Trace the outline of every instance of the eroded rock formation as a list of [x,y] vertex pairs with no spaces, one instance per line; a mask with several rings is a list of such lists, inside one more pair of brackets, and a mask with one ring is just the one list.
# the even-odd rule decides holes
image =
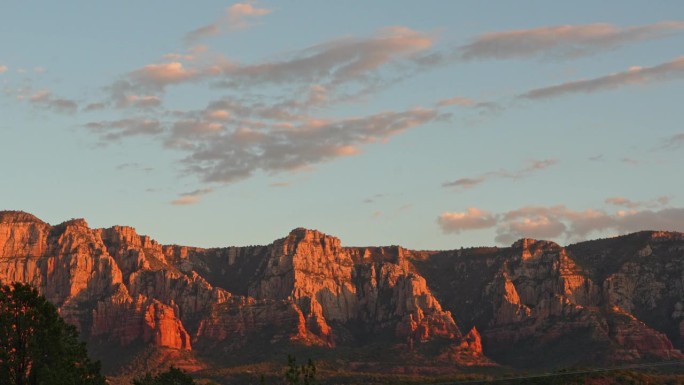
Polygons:
[[343,247],[338,239],[313,230],[299,228],[269,245],[207,249],[160,244],[124,225],[92,230],[81,218],[52,226],[24,212],[0,212],[0,282],[30,282],[58,307],[64,319],[78,327],[82,336],[92,343],[123,350],[136,346],[195,351],[202,356],[249,356],[249,351],[262,351],[276,346],[363,347],[371,343],[425,355],[446,365],[489,365],[494,361],[521,366],[603,361],[633,361],[647,358],[684,359],[680,350],[684,337],[684,235],[676,233],[646,232],[563,247],[551,242],[522,239],[508,248],[481,248],[438,252],[406,250],[400,247]]

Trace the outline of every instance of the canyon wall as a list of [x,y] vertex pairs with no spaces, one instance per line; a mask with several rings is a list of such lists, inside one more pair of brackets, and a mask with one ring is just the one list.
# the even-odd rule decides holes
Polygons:
[[677,233],[645,232],[562,247],[552,242],[522,239],[507,248],[479,248],[444,251],[413,251],[398,247],[343,247],[339,239],[314,230],[299,228],[269,245],[207,249],[160,244],[130,227],[120,226],[92,230],[82,218],[52,226],[25,212],[0,211],[0,282],[25,282],[37,287],[92,346],[105,346],[111,354],[128,349],[171,349],[214,359],[225,357],[248,360],[270,351],[304,348],[362,350],[370,346],[384,346],[396,355],[422,356],[429,362],[455,366],[504,364],[525,367],[593,362],[629,362],[652,359],[683,359],[684,319],[684,235]]

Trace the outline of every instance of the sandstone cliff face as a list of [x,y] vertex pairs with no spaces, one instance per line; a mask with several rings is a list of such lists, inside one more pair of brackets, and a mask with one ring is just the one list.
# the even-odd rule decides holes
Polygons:
[[508,248],[483,248],[438,252],[406,250],[400,247],[342,247],[340,240],[314,230],[298,229],[269,245],[207,249],[160,244],[126,226],[103,229],[90,229],[84,220],[73,220],[52,226],[27,213],[0,211],[0,282],[20,281],[36,286],[91,343],[122,349],[149,346],[188,352],[194,350],[205,357],[251,357],[280,346],[357,347],[372,343],[426,355],[428,359],[448,365],[491,365],[490,357],[507,364],[529,366],[587,361],[631,361],[647,358],[684,359],[680,351],[684,338],[684,237],[676,233],[647,232],[606,240],[586,242],[564,248],[551,242],[522,239]]
[[[675,347],[681,337],[682,303],[676,305],[684,295],[681,284],[684,262],[681,234],[667,236],[652,233],[647,241],[634,243],[644,235],[636,235],[613,239],[613,248],[604,241],[589,242],[564,248],[550,242],[522,239],[506,249],[474,249],[433,254],[425,261],[415,263],[428,280],[434,278],[438,298],[462,291],[469,295],[446,302],[447,309],[464,310],[468,314],[459,320],[464,326],[475,325],[482,333],[484,352],[502,362],[517,365],[564,364],[639,360],[645,358],[680,359],[684,357]],[[447,280],[440,276],[447,269],[457,273],[461,280]],[[654,250],[661,251],[660,258],[643,259],[653,256]],[[659,242],[667,248],[655,246]],[[539,352],[546,352],[539,358]]]
[[340,343],[357,343],[377,334],[384,342],[404,344],[409,349],[416,343],[440,339],[451,341],[474,362],[484,358],[479,344],[466,343],[451,315],[431,293],[424,278],[417,274],[404,254],[411,253],[400,248],[343,248],[339,239],[312,230],[295,229],[288,236],[269,245],[242,248],[204,249],[179,246],[163,246],[125,225],[104,229],[90,229],[84,220],[72,220],[53,227],[27,213],[3,212],[0,216],[0,280],[32,283],[53,302],[68,321],[78,326],[82,335],[90,340],[122,347],[144,344],[190,351],[193,347],[214,352],[233,353],[254,343],[315,345],[333,347]]

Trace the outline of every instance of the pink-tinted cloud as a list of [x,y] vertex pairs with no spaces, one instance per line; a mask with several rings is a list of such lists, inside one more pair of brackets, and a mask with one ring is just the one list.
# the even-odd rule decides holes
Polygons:
[[503,178],[508,179],[521,179],[529,176],[538,171],[545,169],[558,163],[557,159],[545,159],[543,160],[534,160],[530,162],[528,166],[518,170],[510,171],[503,169],[496,171],[488,172],[475,177],[470,177],[460,178],[450,182],[446,182],[441,185],[445,187],[467,189],[477,186],[491,179]]
[[5,72],[8,71],[8,67],[5,65],[0,65],[0,74]]
[[455,105],[459,106],[470,107],[476,105],[477,103],[475,100],[468,98],[460,96],[456,96],[448,99],[441,100],[436,104],[441,107]]
[[548,87],[540,88],[532,90],[520,95],[520,97],[530,99],[544,99],[551,98],[573,93],[590,93],[614,89],[631,85],[644,85],[656,82],[672,80],[680,78],[684,78],[684,56],[662,64],[651,67],[632,67],[625,71],[609,75],[586,80],[581,80],[568,82]]
[[[662,207],[654,209],[644,207],[656,207],[656,204],[637,205],[625,198],[613,197],[609,201],[634,207],[627,210],[609,211],[602,209],[588,209],[581,211],[576,211],[561,205],[555,206],[527,206],[506,212],[495,214],[479,209],[470,209],[464,213],[443,213],[438,219],[438,223],[445,233],[456,233],[469,230],[488,228],[496,228],[496,241],[503,244],[509,244],[520,238],[555,239],[563,239],[571,241],[585,240],[590,234],[615,233],[621,234],[645,230],[684,231],[684,209]],[[654,200],[663,205],[670,200],[661,198]]]
[[132,107],[140,109],[148,109],[155,108],[161,106],[161,100],[158,96],[144,95],[141,96],[137,95],[128,95],[123,99],[119,100],[117,107],[121,108],[128,107]]
[[246,28],[251,25],[248,23],[249,18],[263,16],[268,14],[272,11],[269,9],[255,7],[250,3],[237,3],[228,8],[227,11],[228,21],[231,28],[236,29],[241,29]]
[[269,173],[275,173],[305,169],[317,164],[341,157],[355,155],[361,146],[384,141],[403,131],[426,123],[437,118],[439,113],[435,110],[418,108],[401,112],[388,112],[362,117],[330,120],[314,119],[293,125],[291,129],[277,130],[266,127],[249,128],[244,126],[225,127],[221,130],[206,129],[206,122],[199,121],[181,122],[174,128],[171,146],[189,152],[189,156],[184,161],[188,172],[198,176],[202,181],[228,183],[248,177],[259,170]]
[[216,21],[207,25],[198,28],[190,32],[186,36],[186,41],[192,43],[204,38],[218,35],[227,30],[238,30],[247,28],[252,26],[252,22],[255,18],[270,14],[272,10],[255,6],[252,1],[247,3],[237,3],[225,9],[224,15]]
[[185,68],[181,62],[169,62],[171,63],[151,64],[147,65],[140,69],[134,71],[129,74],[130,79],[136,84],[146,88],[160,90],[170,84],[175,84],[198,79],[198,78],[204,75],[197,70]]
[[684,22],[676,21],[666,21],[647,25],[621,28],[610,24],[602,23],[582,25],[571,25],[553,26],[529,29],[487,33],[478,37],[471,43],[461,48],[461,58],[466,59],[506,59],[531,57],[568,58],[591,55],[613,49],[631,43],[665,37],[684,29]]
[[200,202],[202,196],[206,195],[213,192],[214,190],[210,188],[205,189],[199,189],[194,191],[181,194],[178,198],[170,202],[173,205],[191,205]]
[[437,222],[444,233],[455,233],[457,234],[463,231],[490,228],[495,226],[497,222],[496,218],[490,213],[474,207],[470,207],[466,212],[446,212],[439,216]]
[[610,197],[605,200],[605,203],[615,206],[622,207],[630,209],[645,208],[652,208],[660,206],[666,205],[670,202],[670,197],[666,196],[662,196],[652,200],[648,201],[633,201],[624,197],[616,196],[614,197]]
[[52,92],[45,90],[41,90],[29,95],[28,100],[32,105],[51,110],[58,113],[74,114],[78,109],[78,105],[75,101],[65,98],[55,96]]

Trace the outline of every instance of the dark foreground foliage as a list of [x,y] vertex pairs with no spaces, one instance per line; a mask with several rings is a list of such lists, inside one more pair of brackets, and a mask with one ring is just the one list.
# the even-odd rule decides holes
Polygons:
[[0,285],[0,385],[105,385],[105,379],[100,373],[100,362],[92,362],[88,357],[85,344],[79,341],[76,328],[66,323],[58,314],[57,309],[28,284]]
[[154,377],[149,373],[142,377],[133,380],[133,385],[194,385],[196,384],[191,377],[179,369],[172,366],[168,371],[160,373]]

